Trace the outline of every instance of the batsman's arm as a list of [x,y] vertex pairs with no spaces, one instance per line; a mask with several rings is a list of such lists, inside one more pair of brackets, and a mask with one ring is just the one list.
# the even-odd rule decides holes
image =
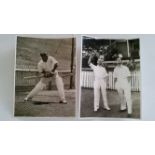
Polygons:
[[41,74],[43,75],[43,77],[47,78],[51,77],[56,73],[52,72],[45,72]]
[[92,59],[93,56],[91,54],[88,60],[88,65],[90,66]]
[[59,63],[55,63],[53,69],[52,68],[51,72],[46,72],[42,73],[44,74],[44,77],[48,78],[53,76],[55,73],[56,68],[57,70],[58,64]]
[[38,72],[41,74],[38,76],[48,78],[53,76],[53,74],[49,72],[47,72],[44,70]]
[[46,72],[47,71],[43,70],[39,72],[40,74],[41,75],[39,76],[46,77]]
[[57,61],[54,65],[53,69],[52,70],[53,74],[54,73],[58,66],[58,65]]
[[43,76],[43,78],[46,72],[43,68],[41,64],[40,63],[39,61],[37,68],[38,68],[39,76]]
[[50,72],[45,71],[40,63],[38,65],[38,72],[41,74],[38,76],[42,77],[40,76],[47,78],[52,77],[54,75]]

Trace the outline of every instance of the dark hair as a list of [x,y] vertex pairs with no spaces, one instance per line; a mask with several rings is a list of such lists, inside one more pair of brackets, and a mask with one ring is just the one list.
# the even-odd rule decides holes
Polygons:
[[47,53],[40,53],[40,55],[41,57],[46,56],[47,56]]

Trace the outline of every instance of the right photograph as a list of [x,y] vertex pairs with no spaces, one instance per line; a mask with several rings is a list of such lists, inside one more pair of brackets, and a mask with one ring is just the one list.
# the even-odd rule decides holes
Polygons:
[[80,113],[81,118],[84,117],[102,117],[125,118],[131,118],[140,119],[141,95],[141,87],[140,58],[140,42],[139,38],[127,39],[106,39],[83,36],[82,39],[82,51],[81,55],[82,60],[81,67],[81,77],[80,82],[81,86]]

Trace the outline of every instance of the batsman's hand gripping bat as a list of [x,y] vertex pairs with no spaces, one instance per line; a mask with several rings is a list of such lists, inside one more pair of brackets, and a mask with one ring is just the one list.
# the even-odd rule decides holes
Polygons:
[[53,72],[44,72],[43,74],[36,76],[32,76],[24,77],[24,79],[28,79],[39,78],[45,77],[46,78],[52,77],[55,73]]

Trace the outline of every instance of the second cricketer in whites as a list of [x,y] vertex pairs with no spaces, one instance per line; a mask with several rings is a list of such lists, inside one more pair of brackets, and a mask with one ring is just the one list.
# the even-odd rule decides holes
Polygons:
[[118,92],[118,94],[120,98],[121,105],[120,106],[120,111],[122,112],[127,110],[128,114],[128,117],[131,117],[132,112],[132,108],[131,91],[131,87],[130,82],[131,78],[131,74],[128,67],[122,64],[122,57],[124,57],[120,54],[119,53],[117,60],[117,66],[115,67],[113,75],[114,75],[115,86]]
[[99,107],[100,97],[100,93],[102,93],[102,96],[104,104],[104,109],[108,110],[109,112],[110,108],[108,105],[106,90],[106,80],[107,76],[108,76],[106,71],[104,67],[103,68],[104,56],[102,55],[100,55],[98,60],[97,62],[97,66],[96,66],[91,62],[92,58],[92,55],[91,55],[88,61],[89,66],[93,69],[95,79],[94,82],[94,112],[98,111]]
[[38,69],[39,73],[43,75],[43,76],[36,86],[33,89],[27,96],[24,100],[26,101],[33,97],[35,95],[40,91],[44,89],[45,87],[46,89],[46,85],[53,79],[50,77],[54,76],[55,78],[56,85],[58,90],[58,92],[60,99],[60,103],[67,103],[65,97],[64,88],[64,84],[62,79],[59,75],[57,70],[56,70],[58,66],[58,62],[57,61],[54,57],[46,55],[48,54],[46,53],[40,53],[41,59],[38,64]]

